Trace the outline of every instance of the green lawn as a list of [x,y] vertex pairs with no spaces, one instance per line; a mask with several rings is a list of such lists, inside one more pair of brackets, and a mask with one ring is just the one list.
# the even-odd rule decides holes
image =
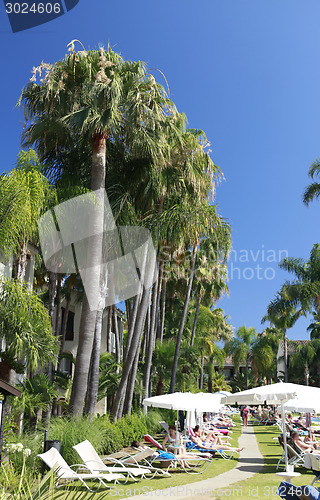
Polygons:
[[[227,498],[242,498],[242,500],[252,500],[253,498],[266,499],[280,499],[276,492],[281,480],[280,478],[275,475],[276,471],[276,466],[282,452],[277,440],[271,439],[279,435],[279,429],[275,426],[255,426],[255,434],[259,445],[259,449],[264,457],[265,466],[261,472],[256,474],[250,479],[233,484],[226,490],[224,495],[218,498],[224,500]],[[295,468],[295,471],[301,473],[300,477],[294,478],[293,483],[298,486],[303,485],[310,485],[314,477],[312,472],[300,466]],[[285,466],[281,466],[278,471],[283,471]]]
[[[234,458],[227,460],[220,458],[213,460],[209,467],[201,474],[188,474],[182,470],[177,469],[172,472],[171,477],[167,478],[158,477],[153,479],[148,479],[135,482],[128,481],[128,483],[124,485],[117,485],[111,488],[111,491],[109,491],[108,498],[114,498],[116,499],[128,497],[148,492],[152,490],[159,490],[171,487],[174,487],[191,483],[218,476],[222,473],[234,468],[237,463],[238,454]],[[237,415],[234,419],[237,426],[233,428],[231,443],[232,446],[237,446],[239,437],[241,433],[240,422],[240,417]],[[84,486],[79,486],[73,496],[71,487],[65,497],[68,500],[75,500],[79,491],[85,491]],[[96,500],[105,498],[105,491],[102,491],[89,498]]]

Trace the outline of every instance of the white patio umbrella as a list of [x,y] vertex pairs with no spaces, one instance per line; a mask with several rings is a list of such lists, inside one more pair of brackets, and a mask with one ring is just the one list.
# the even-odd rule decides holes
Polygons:
[[232,394],[231,396],[222,397],[221,402],[223,404],[239,404],[237,405],[246,404],[252,405],[263,404],[281,404],[282,425],[283,429],[283,436],[285,455],[285,461],[286,471],[288,471],[287,443],[286,438],[285,416],[284,409],[284,403],[297,397],[297,392],[302,395],[302,391],[305,390],[306,386],[300,386],[296,384],[286,383],[278,383],[262,386]]
[[193,403],[192,405],[191,397],[194,396],[191,392],[185,393],[178,392],[174,393],[156,396],[151,397],[143,399],[143,405],[146,409],[146,407],[154,407],[170,409],[174,410],[178,410],[191,411],[194,407]]
[[303,388],[303,390],[297,390],[297,399],[290,400],[284,403],[284,407],[285,411],[306,412],[313,412],[320,413],[320,388],[316,387],[306,386],[298,386]]
[[[222,405],[220,402],[222,396],[209,393],[193,393],[189,392],[185,393],[177,392],[175,393],[151,397],[143,399],[143,404],[145,409],[148,407],[155,407],[171,409],[177,411],[181,410],[189,412],[195,412],[199,413],[208,412],[218,412]],[[189,421],[192,420],[190,413],[189,415]]]
[[143,400],[144,407],[157,407],[175,410],[206,412],[218,412],[221,407],[221,396],[216,394],[208,393],[193,393],[189,392],[185,393],[177,392],[175,393],[150,397]]

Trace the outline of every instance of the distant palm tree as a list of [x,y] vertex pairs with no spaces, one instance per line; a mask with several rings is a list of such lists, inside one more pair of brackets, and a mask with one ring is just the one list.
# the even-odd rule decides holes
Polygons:
[[304,345],[297,345],[296,352],[290,356],[290,362],[291,366],[295,369],[295,374],[297,369],[302,368],[304,375],[304,381],[307,386],[309,385],[310,370],[310,366],[317,355],[317,351],[312,343],[309,342]]
[[238,384],[240,384],[240,366],[242,363],[245,364],[246,369],[245,376],[245,388],[248,389],[249,377],[249,364],[251,352],[252,347],[257,338],[256,330],[252,327],[248,327],[242,326],[236,331],[235,336],[231,341],[225,343],[225,348],[226,353],[232,356],[234,366],[236,373]]
[[[320,194],[320,183],[315,181],[310,184],[305,190],[303,197],[303,202],[307,205],[315,199],[319,198]],[[320,177],[320,160],[316,159],[311,165],[308,172],[309,178],[310,176],[313,181],[315,177]]]
[[301,316],[305,315],[304,311],[301,309],[297,311],[294,307],[288,305],[287,308],[279,312],[275,303],[271,302],[269,305],[267,310],[268,312],[262,319],[262,323],[269,321],[275,328],[283,333],[284,355],[285,377],[285,382],[288,382],[288,364],[287,345],[288,339],[287,334],[287,330],[293,327],[296,322]]
[[320,316],[318,313],[314,312],[312,314],[314,318],[314,321],[307,327],[307,331],[310,332],[310,339],[312,340],[316,339],[320,339]]

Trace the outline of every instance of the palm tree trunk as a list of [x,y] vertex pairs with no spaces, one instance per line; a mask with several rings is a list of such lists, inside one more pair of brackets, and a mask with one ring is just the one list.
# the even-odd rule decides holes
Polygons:
[[145,324],[144,330],[144,334],[143,338],[141,354],[141,362],[144,362],[147,345],[148,337],[149,339],[150,325],[150,303],[148,306]]
[[248,389],[249,381],[249,360],[247,356],[246,361],[246,389]]
[[116,363],[120,365],[121,359],[121,352],[120,341],[118,323],[117,314],[115,305],[113,305],[112,308],[113,327],[115,338],[116,359]]
[[149,397],[149,385],[151,366],[152,357],[154,349],[155,339],[155,326],[156,312],[158,300],[159,284],[159,276],[157,280],[153,286],[152,298],[151,317],[149,333],[149,341],[147,342],[147,346],[145,358],[144,375],[144,381],[145,397]]
[[[86,267],[87,272],[86,277],[87,289],[83,300],[79,331],[79,339],[75,366],[75,370],[70,400],[69,409],[73,416],[80,417],[83,411],[85,395],[87,390],[88,378],[92,349],[93,345],[97,311],[91,310],[87,295],[88,287],[90,287],[90,291],[94,293],[100,293],[100,269],[102,256],[103,218],[104,214],[102,210],[100,213],[96,212],[91,222],[92,228],[91,234],[93,234],[90,239]],[[107,134],[102,135],[96,134],[93,138],[92,173],[91,178],[91,188],[100,200],[100,207],[104,206],[103,198],[105,186],[105,174],[106,144]]]
[[107,333],[106,331],[107,339],[106,337],[107,352],[110,353],[111,351],[111,339],[110,341],[111,333],[111,322],[112,306],[108,306],[107,311]]
[[308,362],[306,362],[305,365],[304,370],[305,378],[306,386],[309,386],[309,374],[310,376]]
[[94,340],[91,357],[91,363],[89,373],[89,377],[86,396],[85,405],[85,412],[89,417],[90,421],[93,421],[97,399],[98,390],[99,382],[99,363],[100,359],[101,339],[102,330],[103,310],[98,310],[96,316],[96,320]]
[[182,335],[184,329],[190,298],[192,285],[194,273],[196,257],[198,244],[198,240],[194,245],[193,249],[190,269],[190,273],[186,296],[183,310],[177,337],[175,352],[172,371],[169,393],[173,393],[175,388],[176,374],[177,370],[180,347],[181,343]]
[[131,372],[127,386],[126,396],[124,408],[124,413],[130,416],[131,412],[135,384],[138,366],[140,348],[142,340],[142,336],[143,328],[141,329],[140,340],[139,345],[138,345],[135,358],[133,363],[132,366]]
[[204,368],[204,357],[202,354],[201,359],[201,365],[200,378],[199,389],[202,390],[203,388],[203,384]]
[[127,320],[127,324],[129,325],[131,321],[131,315],[132,309],[130,304],[130,300],[125,300],[126,314]]
[[127,339],[124,351],[124,356],[123,354],[124,361],[125,363],[129,350],[130,352],[132,338],[134,333],[135,325],[137,314],[139,308],[139,304],[141,299],[141,294],[135,295],[133,308],[130,317],[130,325],[128,330]]
[[49,304],[48,311],[51,321],[52,330],[54,330],[53,319],[54,310],[55,304],[55,300],[57,292],[57,273],[51,272],[49,274]]
[[[133,360],[131,364],[132,366],[135,358],[134,356],[139,356],[139,352],[141,344],[143,330],[144,328],[147,311],[151,296],[151,288],[149,289],[145,289],[142,298],[140,305],[139,312],[137,316],[136,327],[136,332],[137,344],[135,348],[135,355],[133,356]],[[124,392],[120,403],[119,410],[117,418],[121,418],[123,413],[123,408],[125,395]],[[130,405],[132,401],[133,391],[131,394],[131,401],[129,401]],[[135,376],[133,382],[133,389],[134,387]],[[129,376],[128,379],[129,381]]]
[[197,299],[195,314],[193,325],[191,338],[190,345],[193,346],[194,344],[195,335],[197,323],[199,312],[201,300],[201,296],[199,295]]
[[63,319],[61,331],[60,349],[59,354],[59,367],[60,369],[61,362],[61,358],[64,351],[66,335],[67,323],[69,312],[70,305],[71,301],[69,298],[66,302]]
[[162,344],[163,339],[164,327],[165,319],[166,299],[166,277],[163,277],[162,291],[161,294],[161,306],[160,323],[159,334],[158,338]]
[[215,372],[214,363],[214,359],[212,359],[210,360],[211,364],[208,374],[208,392],[211,393],[212,393],[213,387],[213,376]]
[[128,350],[126,358],[123,363],[122,375],[120,383],[114,399],[112,411],[114,422],[120,418],[121,418],[128,380],[130,375],[132,365],[136,356],[137,350],[140,346],[140,336],[143,328],[149,302],[150,302],[150,293],[151,289],[143,289],[139,310],[136,319],[135,326],[131,341],[130,349]]
[[18,282],[22,284],[24,280],[26,270],[27,262],[27,257],[28,251],[26,246],[24,242],[22,242],[20,247],[18,251],[17,264],[17,269],[16,278]]
[[286,331],[285,329],[283,334],[284,350],[284,357],[285,375],[285,381],[287,384],[288,380],[288,365],[287,348],[287,338]]

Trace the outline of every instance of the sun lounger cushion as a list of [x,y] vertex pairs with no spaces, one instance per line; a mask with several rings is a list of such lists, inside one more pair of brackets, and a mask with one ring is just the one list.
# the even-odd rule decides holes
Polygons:
[[279,486],[277,493],[280,497],[289,500],[320,500],[320,493],[317,489],[312,486],[308,485],[304,485],[299,487],[285,481],[282,481]]
[[151,436],[147,434],[148,435],[144,435],[144,437],[145,441],[150,443],[157,447],[158,449],[162,449],[162,445]]

